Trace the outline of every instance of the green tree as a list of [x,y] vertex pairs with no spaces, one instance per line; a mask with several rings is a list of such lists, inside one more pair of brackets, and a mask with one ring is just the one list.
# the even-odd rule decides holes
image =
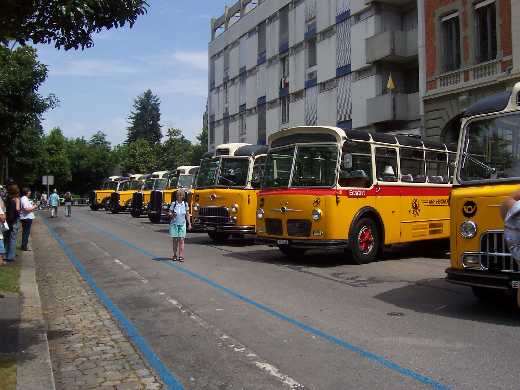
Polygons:
[[93,46],[92,35],[104,29],[119,28],[128,23],[132,28],[138,16],[145,14],[149,4],[144,0],[36,0],[1,0],[0,5],[0,42],[6,43],[12,39],[21,44],[31,40],[34,44],[42,43],[47,44],[54,42],[55,48],[74,49],[89,47]]
[[18,141],[22,138],[29,138],[33,140],[40,126],[40,120],[43,113],[57,104],[56,98],[52,95],[45,97],[39,94],[38,90],[47,77],[47,67],[38,61],[36,50],[30,47],[22,47],[12,50],[0,45],[0,124],[1,128],[0,147],[0,155],[2,159],[2,169],[0,173],[0,180],[9,175],[9,161],[25,153],[24,159],[33,157],[24,150],[24,145]]
[[60,128],[58,127],[52,129],[48,135],[43,137],[43,159],[40,174],[43,175],[47,174],[55,176],[55,186],[61,190],[65,190],[72,178],[72,169],[68,151],[69,148],[68,141],[64,136]]
[[191,142],[185,138],[180,129],[170,128],[167,132],[167,140],[161,145],[159,159],[159,166],[163,169],[171,171],[175,171],[178,166],[187,165],[191,163],[193,147]]
[[148,173],[157,169],[158,165],[156,147],[152,146],[146,139],[138,139],[137,141],[122,145],[119,145],[116,149],[116,153],[118,157],[119,164],[124,173]]
[[43,158],[43,138],[42,140],[43,130],[38,122],[33,125],[27,127],[21,131],[15,139],[12,140],[13,144],[11,148],[12,152],[10,156],[10,161],[14,162],[10,166],[9,176],[15,179],[18,184],[22,186],[27,186],[31,187],[40,182],[39,176],[40,172],[40,168]]
[[149,89],[136,98],[134,102],[133,109],[129,117],[130,126],[128,128],[127,143],[131,143],[143,138],[152,144],[156,144],[160,143],[162,137],[160,121],[161,116],[160,111],[160,99]]
[[192,159],[191,163],[194,165],[199,165],[201,160],[203,156],[208,150],[208,131],[207,127],[204,127],[201,133],[196,137],[198,142],[198,143],[193,146]]

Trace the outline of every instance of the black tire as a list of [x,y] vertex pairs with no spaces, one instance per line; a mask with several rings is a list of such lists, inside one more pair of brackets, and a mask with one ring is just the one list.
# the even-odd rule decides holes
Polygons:
[[349,241],[349,245],[352,258],[357,264],[367,264],[376,260],[382,249],[382,235],[379,225],[372,218],[366,217],[362,217],[352,226]]
[[472,291],[474,295],[479,301],[486,302],[492,301],[497,299],[504,295],[504,291],[491,288],[472,286]]
[[227,241],[230,235],[228,233],[216,232],[209,232],[208,235],[211,240],[217,243],[223,243]]
[[148,214],[148,217],[151,223],[155,224],[159,224],[161,221],[161,216],[159,215],[154,215]]
[[109,208],[110,210],[109,211],[113,214],[118,214],[120,210],[119,209],[118,205],[114,205],[110,204],[110,208]]
[[91,210],[94,211],[98,211],[100,207],[99,205],[91,204],[90,207]]
[[132,217],[135,218],[139,218],[141,216],[141,212],[140,210],[132,209],[131,208],[131,212],[130,212]]
[[102,208],[106,211],[108,211],[110,206],[110,199],[105,199],[102,204]]
[[293,258],[295,257],[302,256],[306,253],[306,249],[300,248],[296,248],[289,245],[279,245],[278,248],[283,254],[289,257]]

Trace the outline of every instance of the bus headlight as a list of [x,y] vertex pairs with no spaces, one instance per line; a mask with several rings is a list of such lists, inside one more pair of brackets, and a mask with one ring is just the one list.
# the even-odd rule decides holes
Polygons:
[[477,232],[477,226],[475,222],[471,221],[464,221],[460,226],[460,233],[463,238],[468,239],[474,238]]
[[200,205],[197,203],[196,202],[193,206],[193,210],[195,211],[199,211]]
[[264,217],[264,210],[262,209],[258,209],[257,212],[257,218],[259,219],[263,219]]
[[237,213],[239,209],[239,205],[238,204],[234,204],[231,209],[231,212],[236,214]]
[[321,219],[322,215],[322,211],[319,209],[314,209],[312,212],[312,219],[315,221],[319,221]]

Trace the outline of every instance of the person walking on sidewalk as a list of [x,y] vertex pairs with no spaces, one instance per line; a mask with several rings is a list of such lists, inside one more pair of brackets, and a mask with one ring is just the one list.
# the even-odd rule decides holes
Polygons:
[[66,217],[71,217],[72,201],[72,196],[70,192],[68,191],[67,191],[64,196],[65,212]]
[[172,261],[177,261],[184,262],[184,243],[187,231],[186,226],[191,230],[191,221],[187,202],[184,200],[185,196],[184,190],[180,189],[176,191],[175,197],[175,201],[171,204],[169,212],[170,220],[170,229],[169,227],[170,235],[173,240],[173,254]]
[[51,218],[54,218],[58,216],[59,197],[56,189],[55,188],[53,192],[49,197],[49,201],[51,208]]
[[4,244],[6,252],[5,259],[7,262],[11,262],[15,260],[17,239],[20,226],[20,219],[21,205],[19,188],[15,183],[11,183],[7,188],[8,196],[5,204],[6,216],[6,220],[10,230],[5,231],[3,235],[4,237]]
[[1,197],[0,196],[0,266],[4,266],[8,263],[4,261],[5,252],[6,254],[4,243],[3,234],[1,234],[5,231],[6,217],[5,206],[3,201]]
[[29,198],[31,194],[31,190],[25,187],[22,191],[21,206],[20,218],[22,226],[22,238],[21,249],[24,251],[28,251],[30,250],[28,245],[31,228],[34,217],[35,217],[34,212],[37,208]]

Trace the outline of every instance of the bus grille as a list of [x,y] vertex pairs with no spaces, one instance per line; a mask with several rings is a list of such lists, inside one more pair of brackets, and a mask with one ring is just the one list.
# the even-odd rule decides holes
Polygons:
[[310,236],[311,228],[311,224],[309,220],[288,220],[287,223],[287,232],[289,236],[300,237],[306,237]]
[[503,231],[492,231],[490,232],[486,232],[481,238],[481,265],[485,270],[500,272],[520,272],[517,262],[513,259],[505,242]]
[[228,210],[224,207],[200,207],[198,217],[203,224],[207,224],[218,225],[229,223],[229,215]]
[[143,194],[139,192],[137,192],[133,194],[132,201],[132,209],[137,210],[142,210],[143,206]]
[[153,190],[151,193],[150,198],[149,210],[152,211],[160,213],[162,211],[163,199],[163,195],[162,191],[157,190]]
[[282,223],[280,219],[266,219],[265,222],[266,230],[267,234],[281,236],[283,235],[283,232]]

